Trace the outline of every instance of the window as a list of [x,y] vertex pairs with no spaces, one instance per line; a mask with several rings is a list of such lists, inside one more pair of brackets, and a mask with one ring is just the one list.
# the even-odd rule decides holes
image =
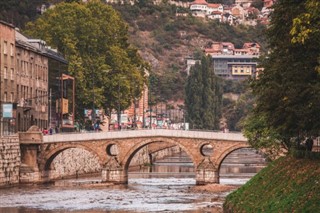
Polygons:
[[[19,75],[19,68],[17,66],[17,75]],[[19,59],[17,59],[17,65],[19,65]]]
[[6,56],[7,52],[7,41],[4,41],[4,48],[3,52]]
[[14,56],[14,46],[11,42],[10,47],[10,56]]
[[10,71],[11,76],[11,80],[14,80],[14,69],[12,67]]
[[7,79],[8,75],[7,77],[7,67],[4,67],[4,79]]
[[33,63],[30,63],[30,64],[31,77],[34,77],[34,74]]
[[17,90],[16,88],[17,94],[17,99],[19,100],[20,99],[19,94],[20,96],[19,89],[19,85],[17,85]]
[[12,103],[14,100],[14,94],[15,93],[11,92],[10,97],[10,102]]
[[20,65],[21,64],[20,68],[21,66],[21,75],[25,74],[24,73],[23,65],[23,61],[21,59],[20,63],[21,61]]
[[4,95],[4,102],[7,102],[7,92],[5,92]]

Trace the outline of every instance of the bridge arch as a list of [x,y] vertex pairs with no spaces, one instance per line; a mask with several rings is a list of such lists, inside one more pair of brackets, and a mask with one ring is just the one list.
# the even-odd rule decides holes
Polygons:
[[238,144],[238,145],[231,147],[225,150],[220,155],[217,159],[216,162],[218,174],[220,174],[220,171],[221,165],[224,160],[228,155],[237,150],[245,148],[251,148],[251,146],[247,144]]
[[43,160],[43,164],[40,165],[40,170],[42,171],[46,171],[50,170],[50,167],[54,159],[61,153],[66,150],[74,148],[82,149],[87,151],[92,154],[92,155],[97,157],[100,167],[104,166],[103,165],[101,156],[92,149],[89,147],[84,145],[78,144],[67,144],[56,147],[56,148],[51,150],[47,153],[44,154]]
[[123,160],[124,169],[126,173],[127,173],[129,165],[132,159],[137,152],[145,146],[152,143],[163,142],[167,142],[167,143],[179,146],[181,149],[187,153],[188,157],[190,157],[194,165],[196,165],[197,161],[196,163],[195,157],[182,143],[177,140],[166,138],[151,138],[142,141],[131,148],[125,156],[126,156]]

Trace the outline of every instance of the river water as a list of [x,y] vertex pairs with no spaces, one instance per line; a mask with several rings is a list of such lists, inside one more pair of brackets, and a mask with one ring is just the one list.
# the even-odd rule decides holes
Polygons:
[[[129,181],[128,185],[107,186],[100,184],[100,177],[83,178],[79,179],[59,180],[52,184],[26,186],[22,186],[0,190],[0,213],[37,213],[66,212],[81,213],[85,212],[90,213],[113,212],[119,213],[138,212],[188,212],[192,213],[213,212],[222,212],[222,206],[225,196],[231,191],[217,193],[202,191],[193,191],[192,189],[195,185],[195,180],[194,167],[190,159],[183,153],[155,162],[153,166],[129,173]],[[265,165],[264,159],[251,150],[245,149],[231,154],[227,157],[221,167],[220,184],[242,185],[251,177]]]

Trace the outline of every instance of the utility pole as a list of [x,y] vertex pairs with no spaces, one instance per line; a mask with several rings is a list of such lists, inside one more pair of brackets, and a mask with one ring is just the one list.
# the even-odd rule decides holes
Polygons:
[[134,109],[134,118],[132,124],[134,129],[135,127],[136,129],[136,98],[134,98],[134,105],[133,103]]
[[94,124],[95,126],[95,121],[96,117],[95,112],[95,90],[94,92],[95,87],[94,74],[92,71],[92,86],[93,96],[92,111],[91,115],[92,117],[92,121],[93,127],[95,127]]
[[144,85],[143,92],[143,104],[142,102],[143,106],[143,117],[142,120],[143,118],[142,122],[143,120],[143,124],[142,128],[145,128],[145,87]]
[[51,105],[52,101],[52,90],[50,87],[49,94],[49,130],[51,127],[51,114],[52,112],[51,113],[52,109],[52,103]]
[[120,112],[121,109],[120,104],[120,79],[119,77],[118,84],[118,108],[117,112],[118,116],[117,115],[118,119],[117,117],[118,123],[118,130],[120,130],[121,129],[120,124],[121,124],[120,121],[121,117]]

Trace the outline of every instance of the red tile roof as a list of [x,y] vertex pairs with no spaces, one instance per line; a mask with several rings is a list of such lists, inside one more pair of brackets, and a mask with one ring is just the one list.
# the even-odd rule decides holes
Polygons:
[[208,4],[209,7],[214,8],[218,8],[222,5],[220,4]]
[[197,4],[201,4],[208,5],[208,3],[204,0],[196,0],[190,3],[192,5]]

